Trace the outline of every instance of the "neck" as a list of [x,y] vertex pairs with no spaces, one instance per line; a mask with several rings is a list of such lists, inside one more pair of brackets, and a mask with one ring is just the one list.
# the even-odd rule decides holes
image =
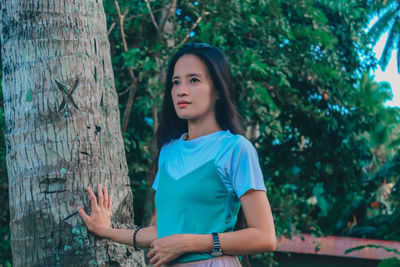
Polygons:
[[211,133],[222,130],[221,128],[216,121],[215,118],[204,121],[188,121],[188,136],[186,140],[191,140]]

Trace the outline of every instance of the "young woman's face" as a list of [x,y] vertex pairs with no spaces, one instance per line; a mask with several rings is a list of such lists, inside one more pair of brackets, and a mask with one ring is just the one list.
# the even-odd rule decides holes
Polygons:
[[210,116],[215,116],[215,103],[219,94],[214,88],[212,81],[206,66],[197,56],[188,54],[183,56],[176,62],[172,79],[172,88],[171,93],[174,106],[178,117],[182,119],[193,120],[206,119]]

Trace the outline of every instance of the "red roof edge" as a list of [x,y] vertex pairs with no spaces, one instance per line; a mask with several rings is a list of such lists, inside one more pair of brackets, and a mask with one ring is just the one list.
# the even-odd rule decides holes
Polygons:
[[[389,252],[383,248],[374,248],[368,247],[345,254],[345,250],[359,246],[368,245],[375,245],[397,250],[400,251],[400,242],[368,239],[335,236],[317,237],[319,238],[314,237],[310,234],[302,234],[299,236],[293,236],[291,240],[284,237],[280,238],[277,243],[277,251],[307,254],[325,255],[330,256],[344,257],[368,259],[381,260],[386,258],[395,257],[400,259],[400,255],[393,252]],[[303,237],[304,241],[300,238]]]

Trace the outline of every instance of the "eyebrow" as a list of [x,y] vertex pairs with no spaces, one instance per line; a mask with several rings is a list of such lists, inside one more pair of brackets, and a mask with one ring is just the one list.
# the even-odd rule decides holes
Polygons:
[[[203,76],[199,73],[190,73],[185,76],[190,77],[196,76],[199,77]],[[172,80],[173,79],[176,79],[181,77],[179,76],[173,76]]]

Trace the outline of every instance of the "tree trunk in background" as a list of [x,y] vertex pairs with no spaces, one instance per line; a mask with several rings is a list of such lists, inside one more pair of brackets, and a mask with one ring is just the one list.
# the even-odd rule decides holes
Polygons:
[[14,266],[143,266],[143,254],[133,253],[133,248],[94,237],[90,235],[76,211],[77,204],[84,206],[89,212],[89,202],[86,189],[89,184],[96,188],[98,182],[109,188],[113,197],[112,222],[115,228],[134,228],[132,197],[119,121],[120,117],[106,30],[106,19],[101,1],[50,1],[46,0],[38,1],[5,0],[0,5],[4,104],[6,125],[7,165],[9,181],[11,241]]

